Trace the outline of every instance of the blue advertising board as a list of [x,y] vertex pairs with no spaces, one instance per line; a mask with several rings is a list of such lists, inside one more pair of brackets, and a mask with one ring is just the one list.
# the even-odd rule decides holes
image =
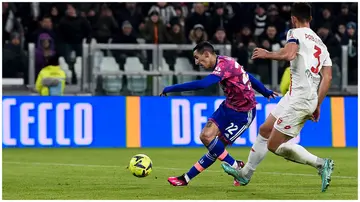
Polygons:
[[[173,147],[177,146],[184,147],[195,147],[203,145],[198,137],[207,120],[225,98],[221,97],[116,97],[68,96],[60,97],[20,96],[3,96],[3,147]],[[308,121],[298,137],[292,140],[306,147],[357,147],[358,134],[357,97],[337,97],[333,98],[327,97],[322,104],[320,122],[316,123]],[[234,146],[251,146],[254,142],[258,133],[258,128],[265,120],[268,114],[273,110],[280,98],[269,101],[262,97],[257,97],[257,115],[250,127],[234,144]]]

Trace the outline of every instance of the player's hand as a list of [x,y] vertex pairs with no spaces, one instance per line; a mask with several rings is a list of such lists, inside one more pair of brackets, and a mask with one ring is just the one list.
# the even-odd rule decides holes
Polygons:
[[317,122],[319,121],[320,115],[320,106],[318,106],[315,111],[314,111],[312,116],[311,119],[312,121]]
[[268,98],[268,102],[269,101],[272,99],[274,99],[279,96],[279,93],[272,91],[271,92],[271,93]]
[[160,96],[167,96],[167,94],[165,93],[161,93]]
[[253,52],[252,58],[250,59],[266,59],[266,57],[269,52],[266,50],[262,48],[255,48]]

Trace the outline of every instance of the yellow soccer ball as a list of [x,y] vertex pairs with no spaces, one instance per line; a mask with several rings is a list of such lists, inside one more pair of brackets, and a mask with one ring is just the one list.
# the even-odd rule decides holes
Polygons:
[[142,154],[138,154],[134,156],[131,159],[128,167],[130,171],[134,176],[139,177],[145,177],[149,175],[152,171],[152,162],[150,158],[146,155]]

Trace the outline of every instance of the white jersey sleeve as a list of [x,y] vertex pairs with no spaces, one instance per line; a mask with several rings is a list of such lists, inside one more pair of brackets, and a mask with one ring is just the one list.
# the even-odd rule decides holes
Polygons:
[[324,61],[322,66],[330,66],[331,68],[332,64],[332,61],[330,57],[330,54],[327,54],[327,56]]
[[299,39],[297,35],[296,34],[295,30],[291,29],[287,32],[286,42],[289,43],[294,43],[299,44]]

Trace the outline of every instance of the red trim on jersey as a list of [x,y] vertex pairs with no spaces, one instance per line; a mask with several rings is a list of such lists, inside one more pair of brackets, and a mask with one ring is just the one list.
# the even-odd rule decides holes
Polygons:
[[290,73],[290,86],[289,93],[291,96],[292,90],[292,73]]

